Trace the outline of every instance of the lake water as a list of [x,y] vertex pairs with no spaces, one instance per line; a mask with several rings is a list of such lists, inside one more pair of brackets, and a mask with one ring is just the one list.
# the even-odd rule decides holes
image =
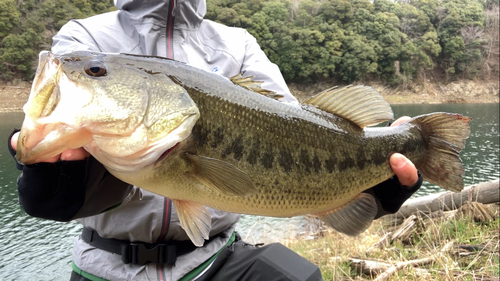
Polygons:
[[[68,280],[71,269],[71,250],[74,237],[80,233],[82,227],[76,223],[62,223],[33,218],[27,215],[20,209],[17,198],[16,179],[19,173],[15,168],[6,146],[7,138],[14,127],[20,127],[24,115],[19,113],[0,113],[0,280]],[[499,104],[445,104],[443,105],[397,105],[393,106],[396,118],[405,115],[413,116],[432,112],[443,111],[463,114],[473,118],[471,124],[471,135],[462,156],[466,168],[465,177],[465,184],[470,185],[485,181],[494,180],[500,178],[499,157]],[[252,243],[264,241],[269,242],[291,237],[306,230],[307,224],[303,218],[280,219],[251,216],[243,216],[239,225],[238,230],[247,241]],[[424,185],[415,196],[419,196],[444,191],[439,187],[425,182]]]

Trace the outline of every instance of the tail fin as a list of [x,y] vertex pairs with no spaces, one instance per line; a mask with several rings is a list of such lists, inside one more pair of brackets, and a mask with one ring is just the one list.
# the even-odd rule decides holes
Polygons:
[[462,190],[464,186],[463,180],[464,168],[462,161],[459,156],[460,153],[465,146],[465,141],[468,137],[470,133],[468,122],[472,119],[458,114],[444,113],[432,113],[430,114],[414,117],[410,122],[420,127],[427,142],[428,146],[427,156],[424,162],[417,165],[417,169],[421,172],[425,180],[438,185],[443,188],[451,191],[458,192]]

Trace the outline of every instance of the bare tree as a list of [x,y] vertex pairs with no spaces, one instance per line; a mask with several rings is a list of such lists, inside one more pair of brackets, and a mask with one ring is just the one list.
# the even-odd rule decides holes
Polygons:
[[493,75],[498,79],[500,62],[499,25],[499,8],[498,4],[494,4],[490,9],[485,11],[485,19],[484,38],[486,42],[485,50],[485,58],[483,66],[481,70],[485,76],[489,78]]
[[419,29],[419,27],[417,19],[413,18],[402,17],[400,21],[400,30],[407,35],[410,40],[414,39],[419,38],[423,35],[422,30]]
[[295,1],[291,1],[290,18],[292,21],[295,20],[296,17],[299,9],[300,4],[300,0],[293,0]]
[[478,26],[468,26],[461,28],[461,34],[466,48],[472,43],[478,39],[482,39],[483,37],[483,28]]

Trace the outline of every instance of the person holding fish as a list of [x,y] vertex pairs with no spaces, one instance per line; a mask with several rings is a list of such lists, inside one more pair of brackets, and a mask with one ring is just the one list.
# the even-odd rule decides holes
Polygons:
[[[83,147],[86,136],[81,136],[81,145],[74,146],[45,159],[37,159],[26,165],[15,162],[22,173],[18,180],[19,201],[27,213],[33,216],[59,221],[78,220],[84,227],[82,235],[75,239],[71,280],[271,280],[321,280],[321,275],[317,267],[280,244],[257,246],[244,243],[234,229],[241,215],[207,207],[210,223],[208,236],[195,246],[193,238],[182,223],[183,209],[171,199],[127,183],[114,176]],[[114,3],[119,10],[80,20],[70,20],[53,38],[52,53],[59,54],[81,51],[101,53],[122,53],[144,56],[166,57],[229,78],[241,74],[262,82],[261,88],[275,93],[279,100],[291,107],[299,107],[299,103],[291,94],[277,66],[270,62],[253,37],[243,29],[229,27],[203,19],[206,9],[205,0],[146,0],[142,1],[119,0]],[[376,199],[378,207],[375,218],[394,212],[421,186],[422,179],[414,164],[400,153],[393,153],[388,161],[395,176],[365,191]],[[98,62],[85,65],[85,73],[91,76],[104,75]],[[10,151],[15,156],[20,132],[15,131],[9,139]],[[391,126],[401,124],[410,118],[404,117],[395,121]],[[67,60],[79,61],[80,57],[72,57]],[[61,95],[66,88],[59,84]],[[39,68],[38,79],[44,79]],[[25,136],[21,136],[19,144],[23,143]]]

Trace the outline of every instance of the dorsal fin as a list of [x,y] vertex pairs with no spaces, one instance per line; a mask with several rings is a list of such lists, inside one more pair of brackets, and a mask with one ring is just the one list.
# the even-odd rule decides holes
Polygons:
[[326,90],[308,99],[304,103],[313,105],[327,112],[340,116],[353,122],[362,128],[367,126],[374,125],[393,119],[393,113],[390,106],[377,91],[370,87],[361,85],[355,86],[352,85],[341,88],[334,87]]
[[251,79],[255,77],[256,76],[253,76],[243,77],[242,74],[238,74],[234,76],[229,79],[236,85],[238,85],[246,89],[263,95],[267,97],[272,98],[277,100],[283,98],[284,96],[275,92],[271,91],[261,88],[262,81],[255,81]]

